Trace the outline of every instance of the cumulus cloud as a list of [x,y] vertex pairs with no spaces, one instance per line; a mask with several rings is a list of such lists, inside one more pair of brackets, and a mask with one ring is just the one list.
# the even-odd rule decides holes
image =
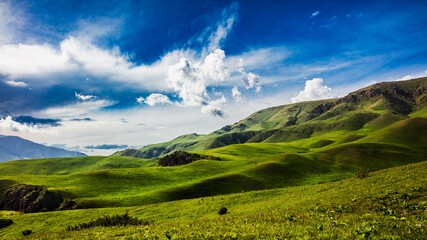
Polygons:
[[46,124],[35,124],[21,123],[13,120],[12,116],[8,116],[4,118],[0,118],[0,129],[2,130],[20,132],[42,133],[55,134],[56,132],[51,129],[47,129],[52,125]]
[[208,55],[207,55],[203,63],[199,66],[202,77],[206,79],[204,80],[208,83],[214,83],[220,81],[224,81],[225,78],[229,76],[229,73],[226,65],[224,61],[225,57],[225,52],[220,49],[216,49]]
[[242,100],[241,92],[239,90],[237,86],[234,86],[232,89],[232,96],[235,100],[237,102],[241,102]]
[[299,92],[297,96],[290,100],[294,103],[304,101],[318,100],[321,99],[329,98],[333,97],[332,94],[332,89],[328,87],[323,85],[323,79],[321,78],[313,78],[312,80],[308,80],[306,81],[304,90]]
[[[220,105],[210,97],[207,88],[219,85],[234,86],[239,79],[236,73],[230,79],[230,74],[241,69],[244,63],[236,63],[247,59],[248,63],[255,64],[253,58],[248,56],[234,57],[228,60],[225,53],[221,48],[237,19],[239,5],[236,1],[222,11],[221,19],[213,27],[209,27],[200,37],[204,47],[201,53],[191,49],[179,49],[169,52],[156,61],[148,65],[133,62],[132,55],[121,51],[117,46],[110,49],[98,47],[93,43],[94,39],[114,31],[114,27],[108,28],[104,31],[93,33],[92,25],[97,26],[98,22],[82,22],[78,32],[72,32],[56,46],[49,44],[8,44],[0,46],[0,74],[5,75],[10,80],[7,84],[22,87],[28,84],[36,84],[53,85],[70,78],[63,78],[61,74],[71,76],[76,73],[83,74],[90,77],[96,81],[101,78],[110,83],[121,82],[120,88],[129,86],[146,91],[165,93],[169,94],[175,92],[181,100],[176,105],[183,106],[201,106],[203,112],[212,112],[205,109],[219,109]],[[259,92],[262,86],[259,81],[259,76],[253,73],[244,73],[243,80],[247,89],[252,88]],[[136,102],[140,104],[145,103],[149,105],[160,103],[167,104],[172,103],[166,95],[152,95],[151,98],[137,97]],[[92,102],[90,107],[105,104],[100,101],[95,101],[96,96],[75,92],[75,97],[83,102]],[[57,114],[63,110],[74,109],[74,104],[60,108],[47,109]],[[271,49],[264,53],[278,52]],[[26,78],[25,83],[16,79]],[[79,84],[79,79],[73,84]],[[114,25],[121,25],[119,21]],[[230,72],[229,65],[233,66]]]
[[172,103],[168,97],[168,96],[161,94],[157,93],[153,93],[147,97],[144,102],[145,103],[151,106],[153,106],[159,104],[172,104]]
[[83,101],[87,101],[93,99],[97,98],[95,97],[97,96],[89,95],[85,95],[75,92],[75,94],[76,98]]
[[174,91],[178,92],[179,96],[182,100],[183,105],[192,106],[197,106],[201,105],[204,101],[203,96],[207,96],[206,89],[206,84],[203,78],[199,68],[194,66],[190,63],[188,59],[182,58],[179,63],[171,66],[168,70],[168,84],[170,88]]
[[16,81],[10,80],[9,81],[5,81],[8,85],[16,87],[24,87],[28,86],[28,84],[24,82],[20,81]]
[[202,106],[202,113],[211,113],[215,116],[224,116],[222,111],[220,102],[226,101],[223,96],[219,99],[211,100],[207,90],[207,85],[216,85],[222,82],[229,77],[229,72],[225,60],[226,57],[224,51],[220,49],[216,49],[202,59],[198,59],[194,58],[191,60],[187,58],[181,58],[179,62],[169,67],[167,80],[169,88],[178,93],[178,96],[183,100],[177,105],[184,106]]
[[320,14],[320,11],[316,11],[312,13],[310,17],[312,18],[315,17]]

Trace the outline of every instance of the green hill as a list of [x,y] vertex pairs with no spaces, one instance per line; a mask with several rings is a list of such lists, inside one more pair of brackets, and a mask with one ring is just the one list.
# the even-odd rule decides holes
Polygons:
[[135,206],[170,201],[179,199],[221,195],[248,191],[314,184],[340,180],[352,176],[360,169],[372,171],[412,163],[421,162],[427,160],[427,124],[426,95],[427,77],[408,81],[377,84],[350,94],[343,98],[299,103],[271,108],[260,111],[239,122],[207,135],[192,134],[183,136],[163,145],[165,149],[161,151],[154,145],[144,148],[144,150],[131,150],[143,155],[146,149],[151,149],[151,154],[159,155],[175,150],[175,145],[188,146],[184,149],[205,149],[194,151],[207,158],[186,165],[170,167],[157,166],[157,158],[145,159],[123,156],[63,158],[12,161],[0,164],[0,204],[10,186],[24,184],[42,186],[52,191],[58,191],[64,198],[75,202],[74,207],[81,208],[123,206]]
[[182,136],[165,143],[149,145],[140,149],[129,149],[113,154],[119,156],[131,156],[141,158],[150,158],[159,157],[177,150],[194,151],[210,149],[235,144],[254,142],[267,142],[271,143],[284,142],[289,142],[338,131],[357,131],[366,134],[372,133],[389,125],[417,114],[423,117],[427,116],[426,110],[427,98],[427,77],[408,81],[379,83],[353,92],[342,98],[298,103],[270,108],[259,111],[232,125],[228,125],[208,135],[191,134]]
[[[127,156],[60,158],[9,161],[0,164],[0,212],[0,216],[9,217],[17,223],[0,230],[1,237],[17,237],[25,226],[30,226],[42,238],[50,237],[50,231],[59,231],[83,221],[88,221],[105,213],[129,212],[152,222],[151,227],[103,228],[73,232],[54,233],[51,238],[98,238],[97,234],[123,234],[131,239],[136,234],[158,237],[171,236],[182,232],[181,238],[219,238],[235,232],[230,238],[285,238],[323,236],[329,238],[342,235],[351,238],[369,236],[410,238],[410,234],[423,235],[425,220],[421,218],[425,205],[425,176],[427,153],[427,77],[408,81],[376,84],[350,94],[344,98],[291,104],[262,110],[235,124],[227,126],[208,135],[187,134],[167,143],[148,146],[139,150],[128,150],[120,154],[132,151],[135,156],[161,156],[178,149],[193,150],[181,157],[200,155],[185,165],[165,167],[158,165],[159,158],[146,159]],[[19,214],[9,209],[42,211],[48,209],[62,209],[61,211]],[[216,214],[221,204],[231,208],[226,217],[218,218]],[[377,172],[371,172],[402,165],[408,166]],[[271,218],[265,219],[258,214],[270,214]],[[269,229],[269,222],[280,230]],[[224,221],[231,226],[216,226]],[[367,179],[350,178],[356,174]],[[172,226],[173,231],[164,226]]]

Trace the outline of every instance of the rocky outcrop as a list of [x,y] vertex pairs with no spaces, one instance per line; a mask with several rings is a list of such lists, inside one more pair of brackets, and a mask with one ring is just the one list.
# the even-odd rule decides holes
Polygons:
[[178,166],[188,164],[195,161],[202,159],[219,160],[221,160],[219,158],[210,156],[206,156],[197,154],[193,154],[183,151],[177,151],[160,159],[158,163],[161,166]]
[[70,209],[74,206],[74,202],[68,200],[64,201],[63,197],[59,192],[48,190],[41,186],[20,184],[10,187],[0,205],[1,209],[8,210],[19,211],[29,213],[48,211]]

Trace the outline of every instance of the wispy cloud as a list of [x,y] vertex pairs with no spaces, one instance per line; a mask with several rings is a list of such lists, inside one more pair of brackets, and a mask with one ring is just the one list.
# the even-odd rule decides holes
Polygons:
[[7,44],[15,40],[16,31],[20,30],[23,24],[25,17],[22,12],[19,8],[15,7],[12,1],[0,1],[0,44]]
[[227,36],[231,30],[235,21],[236,21],[237,17],[237,11],[239,7],[239,5],[237,2],[233,2],[230,6],[224,9],[222,13],[222,18],[217,24],[216,31],[212,32],[208,39],[209,43],[207,49],[208,52],[212,52],[221,47],[221,42],[226,39]]
[[232,96],[235,100],[237,102],[242,102],[242,97],[241,93],[238,88],[239,87],[235,86],[232,89]]
[[320,11],[316,11],[312,13],[310,17],[312,18],[318,16],[320,13]]
[[406,76],[393,80],[396,81],[401,81],[413,79],[417,78],[426,77],[427,77],[427,70],[423,72],[421,72],[414,74],[404,75]]
[[109,144],[103,144],[101,145],[92,145],[84,146],[84,148],[89,149],[124,149],[130,147],[127,145]]
[[5,81],[8,85],[16,87],[26,87],[29,85],[26,83],[21,81],[17,81],[9,80],[7,81]]
[[93,99],[97,98],[95,97],[97,96],[89,95],[85,95],[75,92],[75,94],[76,98],[83,101],[87,101]]
[[43,116],[47,116],[53,118],[58,118],[65,119],[63,118],[73,119],[77,117],[86,117],[86,115],[90,113],[93,114],[105,107],[112,106],[117,102],[109,100],[99,99],[100,100],[83,101],[63,106],[53,107],[48,108],[37,112],[38,115]]

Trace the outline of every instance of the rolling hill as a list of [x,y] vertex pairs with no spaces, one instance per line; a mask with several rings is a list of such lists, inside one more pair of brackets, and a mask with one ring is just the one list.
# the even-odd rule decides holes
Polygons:
[[226,126],[207,135],[192,134],[181,136],[168,142],[146,146],[140,149],[129,149],[115,153],[116,156],[131,156],[141,158],[147,158],[160,157],[177,150],[194,151],[212,149],[233,144],[250,143],[268,143],[289,142],[332,133],[361,131],[363,129],[363,136],[397,122],[413,116],[425,116],[427,100],[427,77],[408,81],[378,83],[351,93],[342,98],[298,103],[274,107],[259,111],[234,124]]
[[139,154],[149,154],[163,155],[168,151],[175,151],[177,145],[186,145],[185,149],[206,157],[182,166],[164,167],[158,165],[158,158],[145,159],[126,156],[64,158],[11,161],[0,164],[0,203],[5,197],[5,193],[13,186],[19,184],[42,186],[50,190],[59,192],[64,198],[75,202],[74,208],[113,207],[136,206],[192,198],[221,195],[266,189],[308,185],[341,180],[352,176],[359,171],[374,171],[397,166],[425,161],[427,157],[427,118],[426,97],[427,77],[408,81],[380,83],[357,91],[343,98],[299,103],[262,110],[235,124],[227,126],[208,135],[189,134],[167,143],[149,146],[140,150],[132,150]]
[[[423,162],[374,172],[363,178],[352,177],[341,181],[305,186],[238,193],[223,196],[207,197],[131,207],[83,209],[22,214],[14,211],[0,211],[0,218],[13,220],[13,224],[0,230],[0,238],[7,239],[22,238],[22,230],[32,230],[31,239],[169,239],[242,239],[416,239],[425,239],[425,213],[427,206],[426,183],[427,163]],[[101,227],[70,231],[66,227],[88,222],[104,215],[123,214],[127,212],[129,215],[149,222],[149,225]],[[217,210],[225,206],[229,211],[224,215],[218,215]]]
[[28,159],[50,158],[67,157],[77,157],[86,156],[85,154],[78,152],[68,151],[63,149],[52,147],[45,146],[37,143],[14,136],[8,136],[0,135],[0,162],[11,161],[9,160]]

